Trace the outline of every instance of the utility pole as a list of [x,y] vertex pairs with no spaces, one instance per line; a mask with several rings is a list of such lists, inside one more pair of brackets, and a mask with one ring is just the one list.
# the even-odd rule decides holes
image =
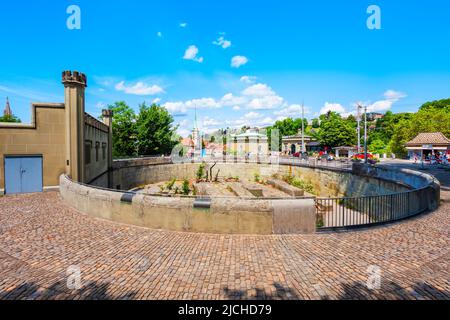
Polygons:
[[367,145],[367,106],[364,106],[364,113],[365,117],[364,122],[365,122],[364,133],[364,154],[365,164],[369,163],[368,162]]
[[305,149],[305,145],[304,128],[304,105],[302,102],[302,117],[301,121],[302,125],[302,157],[303,159],[303,155],[306,151]]
[[361,108],[362,108],[361,104],[358,103],[357,108],[357,153],[361,153],[361,132],[360,134],[361,129],[360,125],[361,119]]

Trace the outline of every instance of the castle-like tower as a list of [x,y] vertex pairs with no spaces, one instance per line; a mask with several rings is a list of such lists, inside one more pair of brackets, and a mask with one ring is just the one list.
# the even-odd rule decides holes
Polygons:
[[6,105],[4,111],[4,116],[12,116],[12,111],[10,107],[9,99],[7,96],[6,101]]

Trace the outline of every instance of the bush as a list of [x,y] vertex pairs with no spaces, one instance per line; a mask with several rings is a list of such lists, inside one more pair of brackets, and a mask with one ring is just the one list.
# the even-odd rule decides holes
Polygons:
[[257,183],[261,182],[261,179],[260,174],[256,173],[254,175],[254,181]]
[[170,191],[172,190],[176,182],[176,179],[175,178],[173,179],[169,182],[167,183],[166,188]]
[[182,193],[185,195],[189,195],[190,193],[190,187],[189,182],[186,178],[183,182],[182,187]]
[[205,163],[201,163],[196,173],[196,177],[198,181],[199,180],[203,179],[205,172]]
[[307,182],[299,178],[297,178],[291,175],[285,175],[284,177],[283,175],[283,180],[287,183],[293,186],[303,190],[309,193],[314,194],[315,194],[315,190],[313,185],[309,182]]

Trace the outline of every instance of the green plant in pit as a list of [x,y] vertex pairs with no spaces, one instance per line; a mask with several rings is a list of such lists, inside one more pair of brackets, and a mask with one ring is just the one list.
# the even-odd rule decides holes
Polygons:
[[206,167],[205,163],[201,163],[203,164],[200,164],[198,169],[196,173],[196,179],[199,180],[203,179],[203,178],[205,174],[205,165]]
[[319,228],[324,227],[324,223],[323,218],[319,217],[316,222],[316,227]]
[[175,178],[173,179],[167,183],[166,188],[170,191],[172,190],[176,182],[176,179]]
[[187,179],[184,179],[182,186],[182,193],[185,195],[189,195],[190,191],[190,187],[189,182]]
[[261,177],[259,173],[255,173],[254,176],[254,180],[256,183],[260,183],[261,181]]
[[312,184],[312,183],[305,181],[299,178],[295,177],[291,175],[284,175],[282,179],[282,180],[291,185],[312,194],[315,194],[315,190],[313,185]]
[[284,181],[288,183],[288,184],[292,184],[292,183],[294,179],[294,177],[292,175],[288,174],[287,174],[283,176],[282,179]]
[[315,192],[314,187],[311,183],[298,178],[293,178],[290,184],[293,186],[303,190],[309,193],[314,194]]

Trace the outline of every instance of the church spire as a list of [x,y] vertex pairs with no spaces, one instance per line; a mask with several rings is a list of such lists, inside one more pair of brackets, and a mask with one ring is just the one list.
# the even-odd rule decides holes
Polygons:
[[198,130],[197,114],[197,108],[195,105],[195,125],[194,129]]
[[7,96],[6,101],[6,105],[4,111],[4,116],[12,116],[12,112],[10,106],[9,99]]

